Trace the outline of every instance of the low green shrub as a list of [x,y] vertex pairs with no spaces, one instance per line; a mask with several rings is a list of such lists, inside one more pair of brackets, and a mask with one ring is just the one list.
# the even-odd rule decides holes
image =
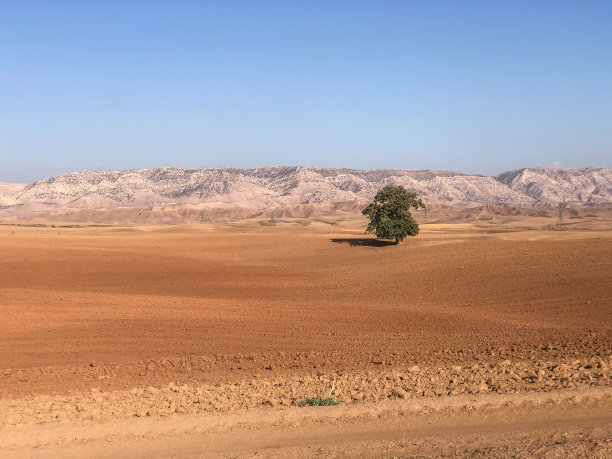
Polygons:
[[299,402],[298,407],[312,406],[332,406],[340,404],[342,402],[332,399],[334,398],[323,398],[319,396],[313,398],[305,397],[305,399]]

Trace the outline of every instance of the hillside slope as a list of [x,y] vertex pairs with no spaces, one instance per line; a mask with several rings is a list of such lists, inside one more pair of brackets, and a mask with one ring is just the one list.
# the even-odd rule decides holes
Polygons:
[[612,169],[604,168],[566,169],[562,168],[537,168],[523,169],[492,176],[468,175],[450,171],[424,170],[373,170],[329,169],[309,167],[265,167],[253,169],[184,169],[164,167],[148,169],[109,171],[87,171],[75,172],[37,181],[28,185],[0,184],[0,210],[11,213],[45,212],[59,208],[88,208],[161,205],[191,205],[204,204],[222,207],[239,207],[261,209],[273,207],[353,201],[365,202],[371,199],[378,189],[386,185],[401,185],[418,193],[428,204],[447,204],[465,207],[490,204],[530,207],[550,207],[562,202],[601,203],[612,202]]

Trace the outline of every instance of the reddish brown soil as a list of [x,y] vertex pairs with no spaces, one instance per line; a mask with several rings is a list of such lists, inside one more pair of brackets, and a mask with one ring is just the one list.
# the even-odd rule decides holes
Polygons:
[[524,360],[576,358],[610,355],[612,332],[612,240],[609,233],[552,232],[490,233],[433,225],[400,246],[382,245],[351,230],[331,234],[327,228],[210,228],[202,227],[57,229],[8,227],[0,229],[0,327],[0,397],[9,398],[38,393],[70,393],[94,388],[117,390],[146,385],[229,382],[260,376],[341,371],[358,372],[424,366]]
[[[165,456],[372,456],[610,456],[612,428],[612,232],[600,222],[584,231],[548,231],[535,228],[537,217],[523,216],[512,223],[424,225],[422,234],[396,247],[362,236],[355,216],[340,227],[319,223],[308,226],[259,226],[255,223],[221,227],[204,226],[107,228],[93,227],[65,228],[0,226],[0,444],[2,457]],[[315,394],[340,400],[341,406],[303,409],[294,405]]]

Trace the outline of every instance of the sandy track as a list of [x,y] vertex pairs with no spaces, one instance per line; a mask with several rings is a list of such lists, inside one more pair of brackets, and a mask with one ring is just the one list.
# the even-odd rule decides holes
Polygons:
[[28,457],[35,452],[46,457],[151,457],[156,456],[191,457],[250,457],[263,454],[267,457],[357,456],[364,457],[429,455],[460,457],[540,456],[545,453],[549,457],[608,457],[612,450],[612,388],[569,390],[544,394],[494,396],[484,395],[401,401],[392,401],[335,407],[237,411],[230,414],[188,415],[163,419],[145,418],[93,422],[67,423],[16,427],[0,430],[0,451],[7,457]]

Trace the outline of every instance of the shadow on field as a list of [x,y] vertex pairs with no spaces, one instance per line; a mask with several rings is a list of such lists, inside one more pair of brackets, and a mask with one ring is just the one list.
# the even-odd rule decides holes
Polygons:
[[352,246],[358,246],[381,247],[395,245],[395,241],[389,241],[370,238],[335,238],[330,240],[331,242],[338,243],[346,243]]

